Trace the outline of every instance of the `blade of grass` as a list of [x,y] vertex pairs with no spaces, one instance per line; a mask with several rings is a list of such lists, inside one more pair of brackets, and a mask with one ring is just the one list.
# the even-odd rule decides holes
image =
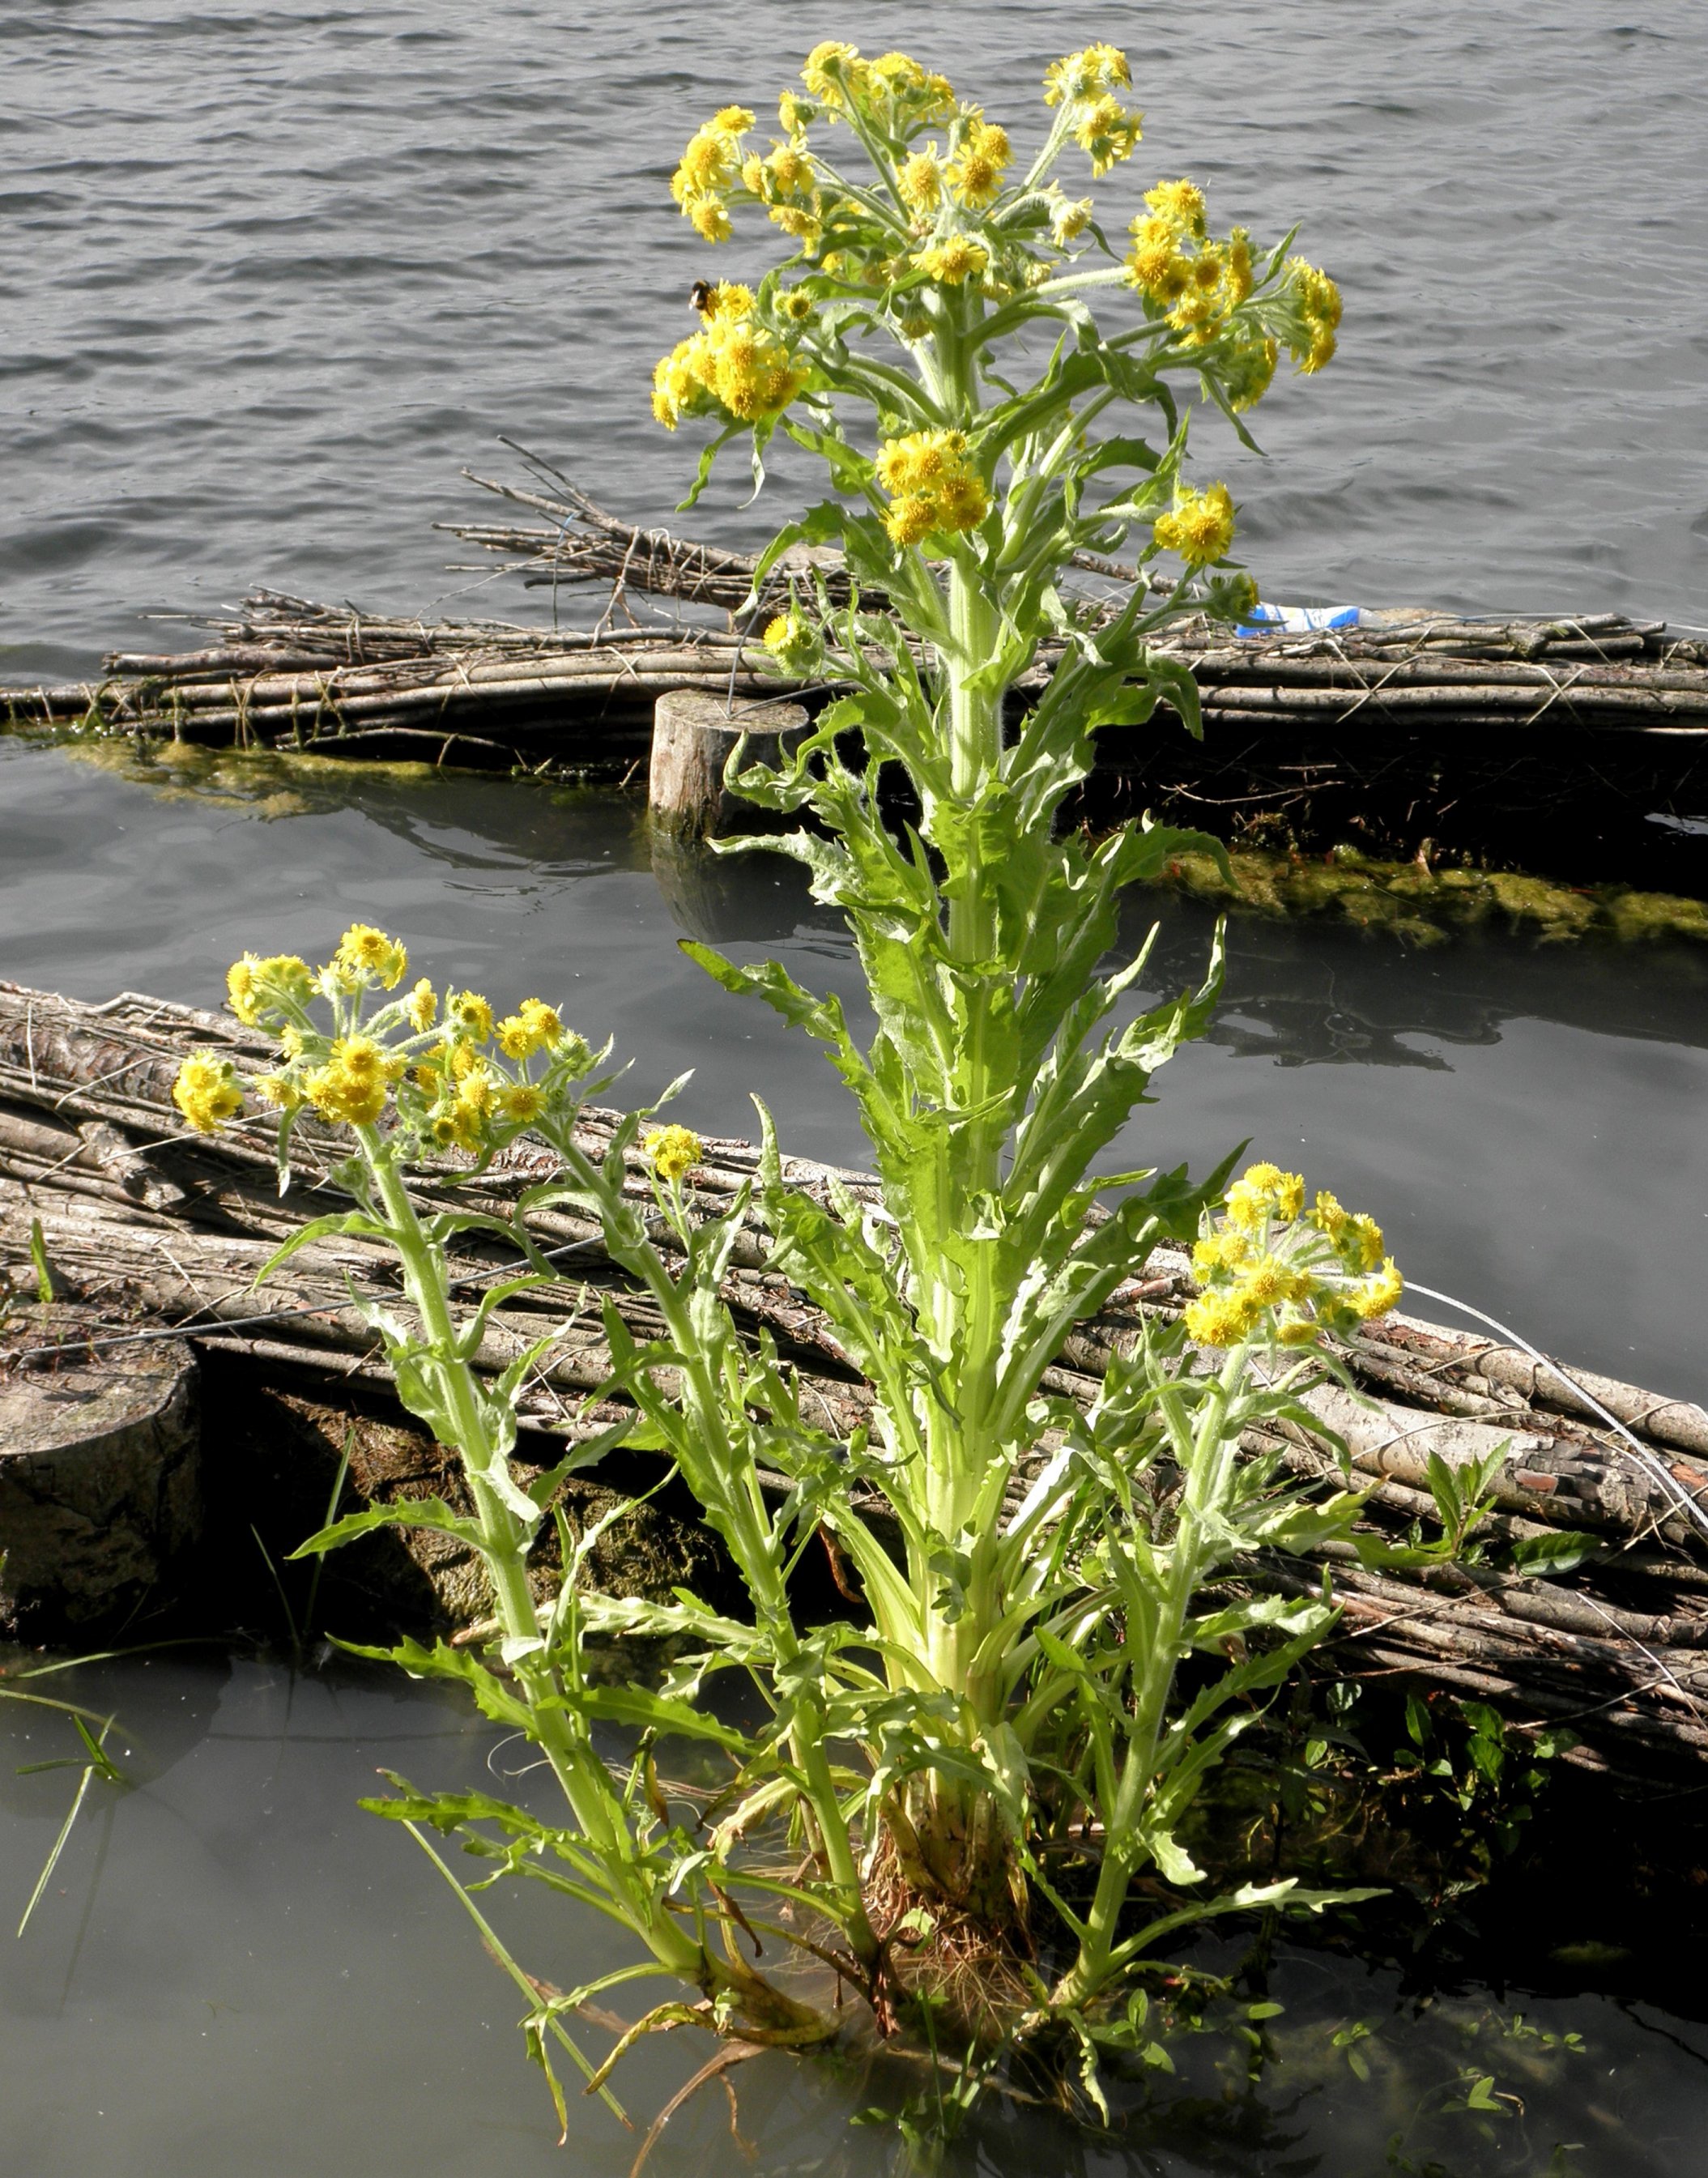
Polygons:
[[293,1658],[299,1666],[303,1655],[303,1644],[295,1616],[276,1568],[257,1529],[251,1524],[250,1530],[277,1593],[290,1634]]
[[[356,1432],[353,1421],[348,1427],[340,1462],[333,1483],[321,1527],[329,1528],[334,1524],[348,1471]],[[319,1587],[326,1559],[325,1552],[315,1557],[304,1611],[304,1631],[311,1639],[314,1634]]]
[[[51,1880],[88,1792],[91,1780],[98,1774],[109,1781],[122,1781],[122,1775],[105,1752],[104,1741],[114,1721],[111,1716],[103,1721],[99,1738],[90,1734],[80,1715],[73,1719],[91,1759],[84,1768],[74,1799],[44,1863],[17,1928],[16,1939],[22,1939],[33,1913]],[[40,1769],[57,1765],[41,1765],[31,1767]]]

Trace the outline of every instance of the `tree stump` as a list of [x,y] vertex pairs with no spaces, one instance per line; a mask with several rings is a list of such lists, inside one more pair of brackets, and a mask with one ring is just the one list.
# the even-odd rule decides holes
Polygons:
[[764,822],[763,814],[725,791],[723,782],[725,763],[741,734],[749,735],[747,761],[775,765],[790,740],[807,725],[807,714],[801,706],[784,702],[758,703],[739,699],[731,714],[722,697],[697,689],[661,694],[655,703],[649,786],[649,809],[655,825],[688,836],[710,836],[723,829]]
[[158,1590],[173,1561],[200,1530],[199,1369],[189,1347],[174,1338],[90,1350],[102,1327],[83,1311],[57,1305],[14,1309],[0,1337],[0,1632],[35,1640],[59,1639],[121,1617]]

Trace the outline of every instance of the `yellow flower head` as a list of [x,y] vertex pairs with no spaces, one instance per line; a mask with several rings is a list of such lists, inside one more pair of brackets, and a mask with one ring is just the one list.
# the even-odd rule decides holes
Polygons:
[[654,367],[651,402],[655,419],[672,431],[683,416],[708,413],[714,407],[714,397],[703,375],[708,364],[708,342],[702,332],[682,342]]
[[233,1061],[207,1049],[200,1049],[183,1060],[172,1090],[172,1100],[190,1126],[200,1133],[214,1134],[222,1123],[240,1115],[244,1109],[244,1098]]
[[501,1052],[512,1061],[523,1061],[541,1049],[553,1048],[562,1040],[564,1031],[558,1012],[537,998],[525,1000],[517,1012],[497,1022],[494,1033]]
[[818,657],[820,646],[817,630],[807,621],[795,607],[791,606],[769,621],[762,638],[765,648],[780,665],[789,669],[810,670]]
[[935,145],[912,152],[902,164],[897,178],[898,189],[908,210],[917,216],[934,211],[942,201],[944,183],[944,170]]
[[1092,160],[1093,178],[1101,178],[1117,164],[1130,157],[1141,139],[1141,115],[1124,107],[1114,96],[1105,95],[1086,107],[1072,132],[1076,141]]
[[255,1076],[252,1085],[257,1096],[263,1101],[287,1112],[298,1110],[304,1100],[303,1092],[287,1073],[273,1072]]
[[1131,88],[1130,65],[1123,51],[1105,43],[1096,43],[1053,63],[1043,78],[1046,106],[1053,107],[1065,101],[1070,106],[1091,101],[1114,89]]
[[1234,509],[1225,485],[1218,481],[1200,493],[1190,486],[1180,487],[1172,512],[1156,520],[1153,534],[1158,549],[1178,552],[1191,566],[1202,566],[1224,559],[1231,546],[1234,530]]
[[359,923],[349,926],[340,942],[332,963],[341,982],[348,988],[376,981],[386,989],[394,988],[408,969],[407,949],[375,928]]
[[700,1138],[688,1128],[673,1125],[649,1130],[643,1145],[654,1172],[668,1185],[675,1185],[703,1160],[703,1150]]
[[359,1035],[335,1040],[324,1065],[308,1074],[302,1086],[309,1099],[323,1118],[335,1123],[370,1126],[377,1121],[384,1109],[391,1081],[398,1065],[375,1040]]
[[1262,400],[1272,384],[1278,357],[1278,343],[1272,337],[1260,337],[1235,343],[1222,366],[1222,379],[1232,407],[1237,413],[1247,410]]
[[452,994],[446,1002],[446,1025],[453,1024],[465,1036],[479,1042],[484,1042],[491,1036],[494,1026],[492,1010],[489,1001],[479,993],[466,990]]
[[1205,1235],[1194,1246],[1191,1261],[1194,1272],[1202,1279],[1216,1271],[1237,1269],[1252,1253],[1251,1242],[1245,1233],[1233,1224],[1227,1224],[1220,1231]]
[[1240,1266],[1237,1274],[1235,1289],[1244,1300],[1256,1307],[1271,1308],[1287,1301],[1303,1300],[1309,1295],[1312,1282],[1307,1273],[1296,1270],[1272,1254],[1264,1254]]
[[730,240],[733,231],[725,201],[721,198],[707,196],[694,199],[684,206],[684,212],[702,239],[714,243]]
[[887,531],[896,544],[911,546],[932,534],[964,532],[979,527],[989,512],[989,490],[970,460],[965,435],[956,430],[918,432],[882,444],[874,466],[877,480],[893,501],[885,516]]
[[1324,272],[1298,256],[1289,260],[1286,271],[1296,320],[1295,330],[1289,342],[1289,350],[1305,375],[1313,374],[1324,366],[1335,353],[1343,304],[1337,284]]
[[556,1049],[564,1040],[566,1032],[558,1010],[537,997],[523,999],[518,1011],[537,1049]]
[[958,200],[971,208],[982,210],[993,203],[1000,192],[1004,173],[1012,157],[1011,148],[1005,131],[975,115],[968,121],[961,135],[955,160],[947,172]]
[[1051,202],[1050,223],[1052,239],[1059,247],[1077,238],[1089,224],[1093,211],[1092,199],[1069,200],[1057,197]]
[[501,1092],[498,1101],[501,1114],[506,1120],[528,1125],[538,1119],[546,1109],[548,1100],[545,1092],[535,1085],[523,1083],[509,1086]]
[[1185,1308],[1183,1320],[1189,1336],[1202,1345],[1227,1348],[1237,1345],[1249,1337],[1259,1321],[1262,1308],[1234,1292],[1211,1292],[1201,1295]]
[[1351,1291],[1347,1299],[1360,1319],[1368,1320],[1388,1314],[1397,1305],[1404,1292],[1404,1281],[1392,1257],[1384,1257],[1378,1268]]
[[689,141],[671,183],[673,198],[685,208],[695,198],[720,194],[736,183],[742,161],[741,139],[754,124],[755,115],[744,107],[732,107],[724,109],[698,129]]
[[700,306],[701,317],[709,324],[736,324],[749,317],[753,312],[755,298],[752,289],[742,283],[724,282],[712,284],[706,292],[706,298]]
[[835,113],[846,111],[848,93],[857,94],[863,87],[868,69],[855,46],[835,41],[825,41],[816,46],[809,54],[801,71],[802,80],[813,97],[828,112]]
[[925,69],[918,62],[905,53],[892,52],[879,57],[867,65],[861,86],[868,104],[875,107],[881,101],[888,103],[890,123],[917,126],[947,120],[953,116],[955,102],[953,87],[944,76]]
[[412,1028],[418,1033],[424,1033],[431,1027],[436,1016],[437,1004],[435,994],[430,981],[423,977],[413,985],[406,1004],[406,1015]]
[[227,993],[233,1013],[245,1026],[259,1026],[266,1014],[281,1010],[287,1003],[300,1007],[306,1004],[313,992],[314,977],[305,962],[295,955],[260,957],[247,953],[227,971]]
[[944,286],[958,286],[988,270],[989,253],[982,243],[963,235],[952,235],[942,243],[931,245],[914,254],[911,260],[931,279]]
[[1246,1233],[1258,1230],[1271,1217],[1288,1223],[1299,1218],[1303,1207],[1304,1182],[1300,1174],[1283,1172],[1273,1163],[1260,1161],[1249,1167],[1229,1190],[1225,1212],[1227,1223]]
[[1145,193],[1144,201],[1152,215],[1178,235],[1202,243],[1206,234],[1206,202],[1202,190],[1189,179],[1184,178],[1161,183]]

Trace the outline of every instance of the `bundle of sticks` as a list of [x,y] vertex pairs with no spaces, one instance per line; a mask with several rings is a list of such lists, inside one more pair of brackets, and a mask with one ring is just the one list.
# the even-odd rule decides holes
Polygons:
[[[750,638],[796,586],[820,583],[834,604],[849,595],[835,554],[797,547],[769,572],[753,599],[756,557],[625,523],[531,455],[531,484],[470,479],[536,518],[527,522],[439,524],[539,588],[601,584],[608,594],[592,626],[572,631],[489,621],[431,623],[255,591],[231,615],[194,621],[217,639],[189,652],[112,654],[99,681],[0,691],[0,706],[14,725],[80,723],[107,731],[243,746],[285,745],[350,753],[427,754],[461,763],[567,761],[585,769],[629,760],[633,730],[663,691],[703,687],[742,698],[789,691]],[[1349,725],[1413,736],[1498,726],[1708,738],[1708,647],[1620,616],[1473,621],[1396,611],[1367,613],[1357,627],[1293,632],[1277,627],[1237,637],[1198,619],[1179,623],[1159,648],[1190,665],[1210,723],[1296,741]],[[1083,610],[1093,622],[1119,610],[1140,571],[1082,555]],[[1032,679],[1041,686],[1060,654],[1047,646]]]
[[[1708,1415],[1699,1407],[1545,1362],[1515,1347],[1394,1315],[1346,1356],[1359,1395],[1328,1385],[1311,1395],[1314,1424],[1251,1442],[1300,1475],[1338,1487],[1345,1459],[1368,1497],[1366,1525],[1385,1537],[1437,1524],[1428,1464],[1435,1453],[1454,1466],[1500,1451],[1483,1537],[1497,1541],[1576,1531],[1597,1546],[1590,1562],[1562,1579],[1534,1580],[1478,1562],[1371,1571],[1340,1546],[1323,1560],[1343,1615],[1328,1660],[1349,1677],[1369,1672],[1476,1695],[1523,1729],[1563,1724],[1581,1737],[1572,1760],[1630,1776],[1697,1772],[1708,1741]],[[348,1236],[315,1242],[258,1290],[253,1276],[280,1242],[337,1202],[335,1145],[306,1124],[297,1135],[293,1190],[279,1196],[270,1128],[248,1122],[215,1140],[187,1134],[169,1098],[178,1064],[192,1047],[223,1048],[246,1072],[270,1056],[229,1020],[128,993],[101,1007],[0,982],[0,1272],[29,1291],[33,1228],[61,1287],[101,1314],[107,1328],[90,1334],[120,1367],[129,1344],[171,1330],[261,1380],[284,1376],[329,1402],[390,1394],[376,1341],[351,1294],[397,1302],[396,1268],[380,1247]],[[797,1370],[808,1413],[844,1439],[868,1418],[873,1397],[816,1310],[768,1267],[765,1233],[751,1216],[730,1271],[725,1294],[745,1334],[767,1329]],[[494,1375],[547,1330],[561,1331],[522,1400],[523,1430],[589,1433],[621,1409],[589,1398],[606,1383],[610,1360],[596,1314],[534,1292],[494,1312],[477,1364]],[[1109,1308],[1066,1340],[1046,1388],[1084,1404],[1148,1315],[1177,1312],[1193,1291],[1186,1259],[1163,1250],[1134,1272]],[[534,1237],[575,1281],[610,1299],[638,1338],[658,1332],[649,1301],[627,1289],[588,1221],[558,1208],[532,1218]],[[555,1168],[550,1152],[524,1140],[473,1180],[448,1163],[416,1179],[420,1200],[510,1214],[519,1194]],[[742,1141],[714,1140],[693,1178],[693,1200],[718,1211],[755,1174],[756,1152]],[[457,1273],[468,1300],[515,1261],[490,1233],[459,1240]],[[788,1184],[821,1193],[833,1179],[869,1194],[871,1179],[795,1158],[785,1167]],[[31,1310],[15,1305],[0,1338],[0,1373],[30,1351]],[[1313,1585],[1310,1570],[1286,1564],[1251,1567],[1254,1584]],[[602,1158],[616,1115],[589,1110],[581,1139]],[[626,1190],[649,1206],[649,1183],[637,1167]]]

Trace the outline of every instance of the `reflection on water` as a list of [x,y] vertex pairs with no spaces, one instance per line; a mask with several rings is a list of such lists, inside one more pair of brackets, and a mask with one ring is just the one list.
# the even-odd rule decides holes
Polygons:
[[[356,1809],[381,1767],[441,1786],[528,1795],[515,1748],[442,1691],[349,1669],[303,1680],[264,1661],[174,1653],[88,1667],[53,1682],[56,1690],[122,1720],[112,1738],[132,1785],[92,1800],[30,1928],[0,1977],[0,2178],[286,2177],[358,2168],[370,2178],[459,2178],[471,2170],[623,2178],[638,2142],[599,2106],[575,2107],[568,2153],[559,2152],[546,2092],[514,2028],[518,2000],[440,1878],[403,1831]],[[1361,2178],[1388,2171],[1500,2178],[1683,2178],[1704,2093],[1700,2025],[1607,1997],[1407,1992],[1398,1973],[1284,1944],[1270,1970],[1267,2060],[1253,2080],[1245,2043],[1220,2033],[1178,2045],[1179,2074],[1115,2095],[1125,2123],[1114,2139],[1072,2133],[1048,2112],[993,2102],[979,2113],[950,2170],[1021,2178],[1044,2170],[1093,2177]],[[691,2102],[663,2137],[649,2166],[654,2178],[699,2178],[707,2170],[875,2177],[892,2168],[890,2137],[847,2125],[855,2111],[917,2089],[917,2081],[762,2057],[732,2076],[745,2156],[731,2142],[731,2111],[715,2088]],[[65,1752],[63,1727],[0,1701],[0,1929],[19,1910],[69,1798],[68,1772],[15,1776],[16,1767]],[[622,1939],[578,1907],[490,1892],[481,1906],[531,1971],[567,1986],[621,1962]],[[686,2035],[647,2040],[617,2074],[618,2093],[643,2123],[709,2052]],[[1493,2082],[1493,2110],[1464,2107],[1478,2078]],[[617,1990],[610,2001],[635,2017],[636,1992]],[[1231,1967],[1232,1947],[1199,1962]]]

